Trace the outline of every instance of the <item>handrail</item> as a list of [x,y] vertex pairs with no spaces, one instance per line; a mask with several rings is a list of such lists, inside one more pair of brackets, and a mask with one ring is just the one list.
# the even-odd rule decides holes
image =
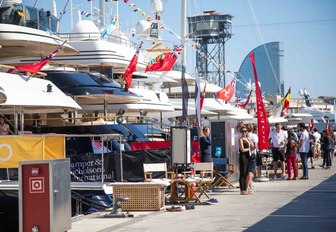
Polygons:
[[84,33],[59,33],[58,36],[69,41],[73,41],[92,40],[105,40],[112,43],[124,45],[132,48],[136,48],[137,47],[136,43],[120,37],[119,36],[109,35],[106,37],[102,38],[101,34],[97,32],[88,32]]
[[70,122],[75,120],[76,121],[80,121],[84,123],[87,122],[91,122],[92,126],[95,122],[100,122],[101,119],[105,121],[106,122],[112,122],[117,123],[117,119],[121,117],[128,123],[132,122],[135,123],[144,121],[149,119],[149,117],[145,116],[144,116],[122,115],[120,116],[96,116],[76,117],[71,117],[65,118],[61,117],[57,118],[33,118],[29,119],[25,118],[24,120],[25,122],[46,121],[46,122],[51,121],[64,121],[62,122],[68,121]]

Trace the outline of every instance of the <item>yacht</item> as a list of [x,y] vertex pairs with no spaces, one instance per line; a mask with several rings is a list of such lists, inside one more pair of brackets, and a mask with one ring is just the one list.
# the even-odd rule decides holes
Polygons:
[[[37,57],[44,57],[65,41],[56,35],[57,23],[58,20],[56,16],[51,14],[51,12],[29,6],[22,5],[22,0],[3,0],[0,9],[0,62],[4,64],[5,61],[34,56]],[[58,55],[71,55],[78,54],[78,51],[70,45],[66,43]]]
[[[94,20],[82,20],[79,18],[70,33],[60,33],[59,36],[71,46],[80,52],[79,54],[71,55],[64,57],[54,57],[50,63],[54,66],[44,70],[51,76],[57,76],[63,79],[70,76],[69,72],[64,72],[64,78],[60,70],[57,73],[49,71],[58,67],[73,68],[78,72],[96,73],[103,75],[110,79],[120,80],[120,78],[129,64],[138,46],[133,42],[123,33],[118,28],[102,35],[102,32],[106,26]],[[76,96],[69,93],[71,97],[73,95],[83,109],[82,112],[90,112],[95,111],[104,112],[104,114],[116,114],[121,108],[128,114],[141,116],[150,112],[156,112],[160,113],[170,111],[175,111],[165,92],[161,90],[160,85],[161,80],[159,75],[147,74],[143,72],[146,66],[146,62],[151,55],[143,48],[138,57],[137,69],[139,73],[134,73],[133,78],[133,86],[128,89],[128,96],[135,95],[139,96],[139,100],[129,99],[126,94],[118,96],[117,92],[109,97],[114,98],[114,100],[104,101],[103,99],[99,100],[95,100],[99,94],[88,91],[80,96]],[[8,64],[29,63],[39,61],[37,57],[28,57],[6,61]],[[100,0],[100,11],[104,12],[106,2]],[[52,79],[57,82],[57,77]]]

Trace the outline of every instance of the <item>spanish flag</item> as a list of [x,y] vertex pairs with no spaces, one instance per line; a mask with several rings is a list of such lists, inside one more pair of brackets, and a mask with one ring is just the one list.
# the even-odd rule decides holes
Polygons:
[[281,100],[282,108],[281,113],[281,117],[287,116],[286,115],[286,113],[289,107],[290,103],[290,97],[291,91],[291,87],[290,87],[287,93],[283,99]]

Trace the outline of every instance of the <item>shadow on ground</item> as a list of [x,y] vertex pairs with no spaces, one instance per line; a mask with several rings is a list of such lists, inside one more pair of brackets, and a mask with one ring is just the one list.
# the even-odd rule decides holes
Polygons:
[[[289,203],[262,220],[245,230],[249,232],[260,231],[270,232],[297,231],[301,231],[308,232],[312,231],[316,232],[329,231],[336,231],[336,175],[333,175],[328,179],[294,199]],[[276,191],[274,194],[274,200],[276,200]]]

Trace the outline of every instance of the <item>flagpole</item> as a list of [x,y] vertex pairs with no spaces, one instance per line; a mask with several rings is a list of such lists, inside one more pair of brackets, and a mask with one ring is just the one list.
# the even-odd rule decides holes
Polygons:
[[93,1],[91,0],[90,3],[90,12],[91,16],[90,14],[91,18],[90,16],[92,22],[93,18]]
[[74,1],[70,0],[70,26],[72,32],[73,26],[73,2]]
[[[182,0],[181,15],[181,34],[182,32],[181,44],[185,44],[186,40],[186,34],[187,36],[186,29],[186,8],[187,0]],[[182,65],[186,67],[186,58],[187,46],[185,46],[183,51],[182,52],[182,59],[181,61]]]
[[[188,97],[186,94],[188,91],[188,87],[185,79],[186,65],[186,45],[185,47],[182,51],[181,59],[182,67],[182,71],[181,82],[183,94],[182,105],[183,119],[183,123],[185,126],[189,126],[187,113],[188,111]],[[181,10],[181,34],[182,32],[181,44],[185,44],[186,40],[186,8],[187,0],[181,0],[181,5],[182,3]]]

